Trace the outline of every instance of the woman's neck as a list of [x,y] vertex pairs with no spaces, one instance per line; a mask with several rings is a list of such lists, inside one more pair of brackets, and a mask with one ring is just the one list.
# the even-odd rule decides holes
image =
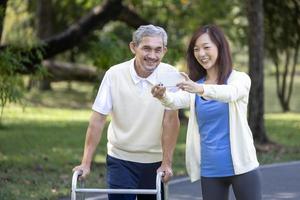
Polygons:
[[215,85],[218,81],[218,74],[217,70],[213,69],[209,70],[207,70],[206,81],[204,82],[212,84],[215,83]]

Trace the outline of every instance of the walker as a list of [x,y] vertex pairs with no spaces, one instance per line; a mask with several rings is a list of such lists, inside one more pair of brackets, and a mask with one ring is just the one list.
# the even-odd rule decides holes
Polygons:
[[[157,173],[156,178],[156,189],[106,189],[88,188],[84,188],[84,184],[81,184],[81,187],[78,188],[77,185],[78,178],[82,175],[82,171],[75,171],[73,174],[72,181],[71,196],[71,200],[78,200],[78,198],[76,198],[77,193],[83,193],[81,194],[89,193],[93,193],[112,194],[156,194],[157,200],[161,200],[161,181],[163,174],[163,172],[161,172]],[[83,180],[79,182],[83,183]],[[85,197],[82,198],[85,199]],[[165,193],[167,192],[166,190]]]

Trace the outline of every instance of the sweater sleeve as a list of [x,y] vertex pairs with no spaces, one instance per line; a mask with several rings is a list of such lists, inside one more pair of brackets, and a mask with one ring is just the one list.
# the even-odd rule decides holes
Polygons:
[[180,90],[174,93],[172,92],[166,92],[166,93],[163,99],[160,100],[162,104],[166,107],[170,108],[173,110],[175,110],[189,107],[190,103],[190,94],[187,92]]
[[249,93],[251,85],[251,80],[249,76],[246,73],[242,72],[234,72],[235,74],[231,75],[233,76],[229,78],[227,85],[221,85],[203,84],[204,93],[201,95],[205,98],[217,100],[224,102],[232,102],[237,101],[246,97],[248,98]]

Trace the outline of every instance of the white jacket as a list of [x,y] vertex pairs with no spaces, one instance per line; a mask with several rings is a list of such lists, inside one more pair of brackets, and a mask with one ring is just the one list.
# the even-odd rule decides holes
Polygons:
[[[207,99],[212,99],[229,103],[229,116],[230,138],[231,152],[234,170],[234,174],[243,174],[256,168],[260,165],[257,160],[255,146],[254,147],[253,137],[247,121],[247,108],[251,81],[249,77],[246,73],[240,72],[233,70],[229,77],[226,85],[217,85],[203,84],[204,92],[202,96]],[[200,167],[201,157],[200,148],[200,137],[195,110],[195,94],[182,91],[179,91],[175,93],[171,93],[167,92],[165,96],[162,100],[162,103],[166,106],[172,109],[178,109],[190,106],[190,111],[186,141],[186,165],[187,171],[192,181],[200,180]]]

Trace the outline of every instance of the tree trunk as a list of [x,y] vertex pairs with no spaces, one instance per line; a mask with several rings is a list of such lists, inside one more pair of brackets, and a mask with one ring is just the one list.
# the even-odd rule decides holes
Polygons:
[[[281,75],[279,68],[279,63],[275,61],[276,71],[276,79],[277,95],[283,112],[287,112],[290,111],[290,103],[291,95],[293,90],[294,78],[296,70],[296,66],[298,61],[299,45],[300,41],[297,41],[296,45],[294,50],[286,50],[282,52],[286,54],[286,57],[284,65],[284,71]],[[280,83],[280,75],[282,80]],[[293,52],[293,58],[291,58],[291,57]],[[289,70],[291,66],[292,70]],[[289,75],[289,71],[291,71],[290,73]]]
[[[37,20],[36,24],[37,28],[37,35],[40,40],[46,39],[46,38],[50,37],[53,33],[53,20],[52,22],[53,16],[53,11],[52,0],[40,0],[38,1],[37,2],[37,10],[36,8],[37,16]],[[44,76],[39,82],[39,89],[43,91],[50,90],[51,90],[51,83],[48,77]],[[50,63],[52,58],[49,58]]]
[[3,29],[5,17],[5,15],[7,4],[7,0],[0,0],[0,44],[1,42],[1,41]]
[[287,98],[286,102],[287,100],[288,108],[290,104],[291,95],[293,90],[294,79],[296,71],[296,67],[298,62],[298,57],[300,42],[300,38],[298,38],[298,41],[297,41],[294,53],[293,62],[292,66],[291,77],[288,90]]
[[41,64],[47,69],[47,73],[49,74],[49,78],[51,82],[64,81],[74,81],[89,82],[94,83],[98,81],[102,80],[103,77],[105,73],[105,71],[97,70],[97,68],[93,66],[89,66],[82,64],[74,63],[70,63],[51,60],[53,61],[45,61]]
[[266,132],[264,124],[264,76],[263,67],[264,49],[263,51],[264,43],[264,39],[263,16],[263,0],[247,0],[247,16],[249,24],[249,73],[252,80],[252,84],[250,92],[249,107],[249,124],[253,134],[255,141],[259,143],[266,143],[269,141]]

